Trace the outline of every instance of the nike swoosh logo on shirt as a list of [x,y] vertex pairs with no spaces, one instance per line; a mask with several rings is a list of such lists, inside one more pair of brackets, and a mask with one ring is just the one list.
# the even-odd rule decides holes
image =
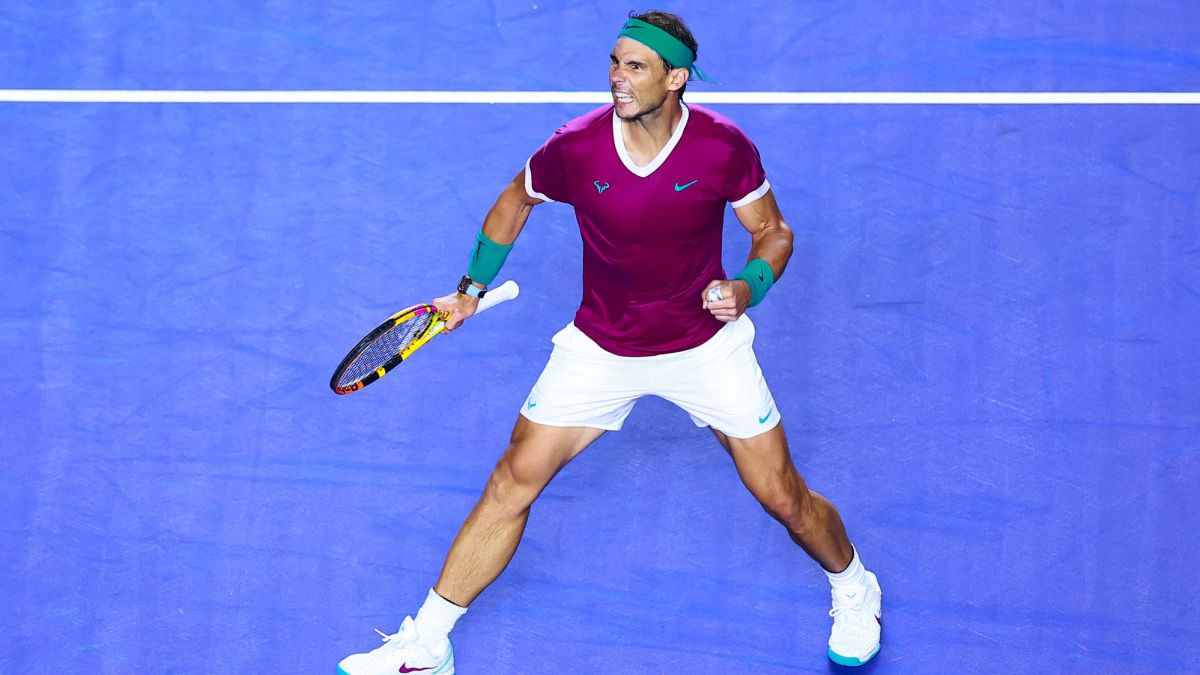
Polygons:
[[675,183],[674,188],[676,192],[682,191],[693,185],[698,182],[698,179],[682,185]]

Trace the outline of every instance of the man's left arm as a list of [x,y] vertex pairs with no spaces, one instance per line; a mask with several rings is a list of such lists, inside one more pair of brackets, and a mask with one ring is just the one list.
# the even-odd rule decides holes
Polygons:
[[[714,280],[707,286],[702,294],[704,305],[719,321],[730,322],[737,320],[755,300],[761,300],[761,296],[770,285],[781,277],[791,256],[793,247],[793,232],[784,220],[772,191],[768,191],[761,197],[734,210],[735,215],[751,236],[752,242],[746,268],[734,280]],[[714,302],[707,301],[708,290],[715,286],[721,286],[722,299]],[[752,290],[752,281],[757,288]]]

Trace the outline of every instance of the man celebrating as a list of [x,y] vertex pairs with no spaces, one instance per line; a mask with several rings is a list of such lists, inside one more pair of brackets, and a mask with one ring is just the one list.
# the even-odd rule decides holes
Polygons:
[[[534,501],[556,473],[606,431],[619,429],[639,397],[656,394],[686,410],[697,425],[708,427],[733,459],[744,484],[765,509],[826,572],[832,584],[834,626],[829,641],[828,658],[843,665],[862,665],[879,651],[881,590],[874,575],[863,567],[831,502],[807,488],[791,461],[780,417],[752,350],[754,326],[744,312],[759,303],[784,270],[792,251],[792,233],[783,219],[754,144],[729,119],[681,101],[688,79],[707,79],[695,64],[697,42],[677,15],[656,11],[635,16],[624,25],[611,56],[609,82],[614,103],[565,124],[534,154],[488,212],[457,293],[437,300],[451,330],[470,317],[498,272],[535,205],[556,200],[574,206],[583,241],[583,300],[573,322],[553,337],[553,353],[520,412],[508,446],[451,547],[438,580],[415,618],[406,618],[397,634],[384,636],[384,647],[344,659],[337,668],[342,675],[423,672],[441,675],[455,672],[448,634],[472,601],[500,575],[515,553]],[[723,214],[727,201],[753,240],[748,264],[730,281],[721,267]]]

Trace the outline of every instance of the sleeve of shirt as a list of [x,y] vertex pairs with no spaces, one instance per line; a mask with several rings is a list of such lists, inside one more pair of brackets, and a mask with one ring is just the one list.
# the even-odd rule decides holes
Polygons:
[[533,198],[549,202],[558,202],[571,203],[568,186],[566,161],[564,155],[567,135],[561,127],[528,159],[525,169],[525,188],[528,195]]
[[736,129],[730,141],[730,155],[726,170],[727,183],[725,197],[735,209],[759,199],[769,191],[770,187],[757,147],[740,129]]

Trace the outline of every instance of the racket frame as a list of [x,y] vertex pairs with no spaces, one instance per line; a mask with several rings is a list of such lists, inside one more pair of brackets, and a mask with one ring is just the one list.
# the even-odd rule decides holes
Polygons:
[[[330,387],[336,394],[343,395],[357,391],[376,381],[439,333],[444,326],[444,321],[439,317],[437,308],[433,304],[422,303],[397,312],[364,336],[345,357],[335,370],[330,382]],[[420,335],[415,338],[403,349],[363,377],[345,386],[338,385],[339,381],[350,366],[367,348],[385,334],[404,322],[431,312],[435,317]]]
[[[435,305],[427,303],[421,303],[397,312],[367,334],[349,352],[335,370],[330,382],[330,387],[336,394],[343,395],[357,391],[376,381],[389,372],[437,335],[444,330],[445,322]],[[435,316],[422,333],[415,338],[404,348],[381,365],[360,379],[343,387],[338,384],[341,377],[357,357],[381,336],[405,321],[429,313]],[[475,314],[483,312],[500,303],[516,298],[520,291],[516,283],[510,280],[490,291],[480,301]]]

